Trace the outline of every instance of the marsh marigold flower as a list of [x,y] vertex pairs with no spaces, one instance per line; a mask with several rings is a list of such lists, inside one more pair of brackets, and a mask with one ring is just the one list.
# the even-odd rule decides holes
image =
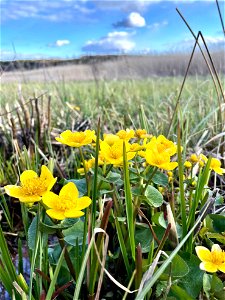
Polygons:
[[194,154],[192,154],[190,158],[190,161],[193,163],[199,163],[200,167],[203,167],[207,161],[208,160],[206,156],[202,154],[198,155]]
[[120,139],[119,136],[118,136],[114,134],[103,134],[104,143],[105,142],[107,143],[111,146],[117,141]]
[[146,130],[144,129],[137,129],[135,132],[135,136],[140,139],[151,138],[152,138],[152,134],[148,134]]
[[170,156],[174,155],[177,151],[177,146],[171,141],[167,139],[162,135],[159,135],[157,138],[155,137],[152,138],[150,142],[146,144],[146,149],[156,149],[158,153],[166,153]]
[[211,253],[210,250],[202,246],[198,246],[195,248],[197,255],[201,261],[202,261],[200,265],[200,269],[205,271],[213,273],[219,271],[225,273],[225,253],[220,247],[217,243],[212,246]]
[[126,129],[126,132],[125,130],[121,130],[116,134],[121,140],[128,141],[132,138],[134,138],[135,134],[134,130],[130,129]]
[[21,202],[29,203],[33,203],[37,201],[40,201],[42,196],[47,192],[51,190],[57,179],[58,178],[54,178],[52,174],[46,166],[41,166],[41,171],[40,178],[37,174],[37,173],[32,170],[27,170],[22,173],[20,177],[20,186],[10,185],[5,186],[5,190],[8,195],[12,197],[18,198]]
[[[107,143],[103,141],[100,145],[100,150],[101,148],[100,154],[101,158],[105,160],[106,162],[107,163],[115,165],[122,165],[123,163],[123,140],[118,140],[120,141],[117,141],[111,146]],[[127,159],[128,161],[132,159],[135,155],[137,153],[133,152],[127,152],[130,150],[130,146],[132,146],[128,143],[126,143]]]
[[145,153],[145,157],[146,161],[149,165],[155,166],[161,169],[167,170],[171,170],[175,169],[178,165],[178,163],[176,162],[171,162],[170,159],[170,154],[167,152],[163,152],[161,153],[156,150],[158,149],[147,149]]
[[60,137],[56,137],[55,139],[59,142],[66,145],[73,147],[79,147],[90,144],[94,141],[96,140],[95,131],[87,130],[86,130],[82,132],[73,132],[69,130],[66,130],[60,134]]
[[184,163],[184,167],[189,168],[193,167],[192,166],[192,163],[188,161],[185,161]]
[[78,218],[84,215],[84,212],[82,211],[81,210],[87,207],[91,204],[91,200],[90,198],[85,196],[79,198],[79,193],[77,188],[75,184],[71,182],[69,182],[69,183],[62,187],[61,191],[60,191],[59,195],[56,194],[52,192],[47,192],[43,197],[43,203],[50,208],[46,210],[46,212],[50,217],[58,220],[62,220],[66,218]]
[[221,163],[218,159],[214,158],[212,158],[210,164],[210,169],[211,169],[216,173],[220,175],[224,175],[222,174],[225,173],[225,169],[223,168],[221,168]]

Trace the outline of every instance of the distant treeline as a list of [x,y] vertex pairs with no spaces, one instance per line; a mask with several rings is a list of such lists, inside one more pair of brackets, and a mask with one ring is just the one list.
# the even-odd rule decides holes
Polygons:
[[110,61],[118,59],[121,56],[117,55],[92,55],[88,56],[83,56],[79,58],[71,59],[55,59],[45,60],[47,59],[39,60],[25,60],[5,61],[1,61],[1,66],[4,71],[26,70],[32,70],[46,67],[50,67],[66,65],[72,65],[70,64],[78,65],[87,64],[98,63],[106,61]]
[[[3,72],[14,71],[21,71],[42,69],[46,69],[54,67],[69,66],[79,67],[79,70],[84,67],[85,71],[88,68],[87,74],[91,73],[96,78],[105,79],[128,78],[145,78],[151,76],[184,76],[190,57],[190,53],[170,53],[168,54],[134,55],[112,55],[84,56],[76,59],[60,60],[27,60],[7,61],[1,62],[1,68]],[[204,76],[209,74],[209,70],[200,52],[196,52],[194,55],[189,72],[189,75],[194,75],[196,74]],[[225,74],[225,54],[223,51],[211,52],[212,60],[217,72],[221,74]]]

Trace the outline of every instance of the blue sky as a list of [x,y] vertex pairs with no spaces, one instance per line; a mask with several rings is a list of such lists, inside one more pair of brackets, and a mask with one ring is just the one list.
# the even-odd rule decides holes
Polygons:
[[[210,48],[224,47],[224,38],[215,0],[198,1],[190,0],[169,1],[151,0],[104,1],[46,0],[0,0],[1,10],[1,60],[64,58],[72,58],[84,55],[129,53],[127,54],[143,54],[156,52],[189,50],[193,46],[194,41],[190,33],[176,11],[176,7],[181,11],[195,33],[201,30]],[[222,13],[224,18],[224,1],[219,1]]]

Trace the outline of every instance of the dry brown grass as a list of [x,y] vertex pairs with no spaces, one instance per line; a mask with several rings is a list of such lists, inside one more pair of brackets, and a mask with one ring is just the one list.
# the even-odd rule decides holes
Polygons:
[[[138,79],[143,79],[156,76],[184,76],[188,62],[189,56],[188,54],[177,53],[175,54],[154,55],[138,56],[122,56],[101,60],[91,59],[85,63],[76,64],[72,62],[69,64],[65,62],[65,65],[51,66],[38,68],[38,62],[37,65],[37,69],[29,70],[24,69],[21,62],[21,70],[4,72],[1,79],[2,83],[17,82],[25,82],[62,81],[69,81],[73,80],[78,81],[105,80]],[[189,71],[189,75],[208,75],[208,69],[201,55],[197,52],[193,60]],[[218,73],[225,74],[225,57],[222,51],[212,53],[213,60]]]

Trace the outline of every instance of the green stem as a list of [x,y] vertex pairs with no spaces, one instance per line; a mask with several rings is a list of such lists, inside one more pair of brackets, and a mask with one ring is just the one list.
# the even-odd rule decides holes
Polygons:
[[148,186],[151,182],[153,178],[156,173],[158,168],[156,167],[155,167],[152,172],[148,180],[147,181],[145,186],[142,191],[142,194],[144,194]]
[[64,254],[66,262],[66,263],[69,269],[71,275],[76,282],[77,275],[76,277],[76,275],[72,262],[69,255],[68,251],[65,247],[65,243],[63,239],[63,235],[61,231],[59,230],[57,230],[56,233],[59,243],[63,251],[64,248],[65,250]]
[[186,207],[185,198],[184,187],[183,176],[184,172],[182,156],[181,143],[180,126],[178,123],[177,142],[177,146],[178,164],[179,181],[180,197],[181,210],[182,228],[182,238],[184,238],[186,236],[187,232],[186,213]]

